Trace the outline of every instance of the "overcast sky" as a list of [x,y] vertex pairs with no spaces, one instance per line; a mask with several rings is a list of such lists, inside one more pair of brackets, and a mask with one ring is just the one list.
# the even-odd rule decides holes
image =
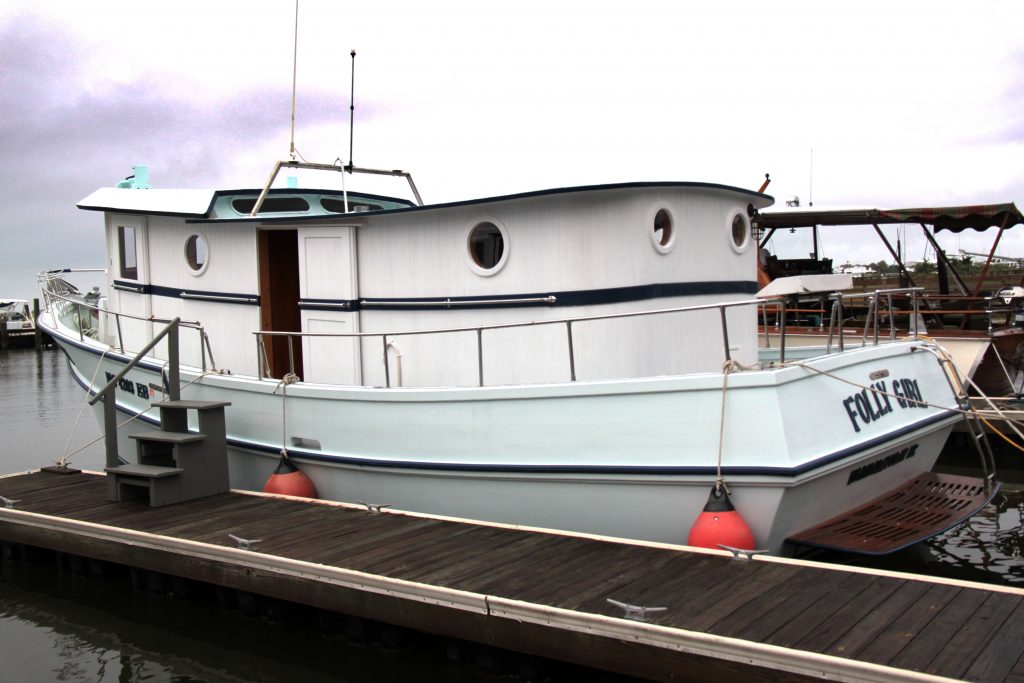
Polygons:
[[[340,2],[300,1],[296,147],[308,161],[348,160],[350,50],[357,49],[354,160],[357,165],[410,170],[427,203],[605,182],[671,180],[716,182],[756,189],[768,171],[777,204],[798,195],[803,204],[889,207],[1013,201],[1024,208],[1024,2],[706,2],[414,1]],[[87,194],[130,175],[132,164],[148,164],[153,187],[259,188],[277,160],[288,156],[294,20],[293,1],[72,2],[0,0],[0,197],[3,201],[0,295],[34,297],[34,273],[45,268],[102,266],[101,216],[73,208]],[[869,233],[823,232],[824,252],[838,263],[891,259]],[[944,239],[947,250],[987,251],[989,238],[971,231]],[[1006,234],[998,253],[1024,257],[1024,226]],[[771,247],[782,256],[806,255],[797,235],[780,235]],[[916,225],[906,229],[908,258],[926,256]],[[369,189],[405,195],[403,184],[390,179]],[[316,176],[311,181],[340,188],[340,178]]]

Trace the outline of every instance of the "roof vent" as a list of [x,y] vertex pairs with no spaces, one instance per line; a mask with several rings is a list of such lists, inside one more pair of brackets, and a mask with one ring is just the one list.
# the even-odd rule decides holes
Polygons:
[[150,189],[148,167],[144,165],[136,165],[132,167],[133,174],[122,181],[117,183],[116,188],[139,189]]

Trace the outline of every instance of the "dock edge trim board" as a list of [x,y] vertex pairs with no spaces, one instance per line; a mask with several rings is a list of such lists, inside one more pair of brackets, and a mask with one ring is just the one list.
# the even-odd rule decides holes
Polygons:
[[284,577],[303,579],[425,604],[456,609],[495,618],[539,625],[689,654],[831,680],[888,683],[894,681],[947,681],[951,679],[828,655],[640,622],[623,618],[587,613],[369,574],[364,572],[269,555],[257,552],[12,509],[0,508],[0,528],[7,525],[26,527],[87,538],[97,541],[158,551],[183,553],[197,559],[226,563],[248,570],[260,571]]

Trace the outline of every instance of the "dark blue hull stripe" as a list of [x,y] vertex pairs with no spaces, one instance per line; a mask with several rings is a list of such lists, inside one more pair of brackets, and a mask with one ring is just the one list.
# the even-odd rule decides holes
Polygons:
[[[405,469],[427,471],[556,474],[605,474],[651,476],[715,476],[715,466],[701,466],[535,465],[415,462],[396,460],[377,460],[338,455],[329,455],[304,449],[288,448],[289,457],[315,462],[321,462],[372,469]],[[795,478],[844,460],[851,459],[886,442],[898,439],[943,422],[952,422],[960,418],[957,414],[938,413],[889,433],[820,457],[795,467],[722,467],[722,473],[731,477],[752,476],[760,477],[769,476]],[[280,455],[281,447],[264,445],[228,437],[227,442],[231,447],[274,456]],[[116,410],[151,424],[159,424],[159,420],[118,405]],[[80,380],[72,367],[72,376],[79,385],[91,395],[95,393]],[[98,355],[95,350],[79,345],[83,349]]]
[[[331,310],[357,311],[362,310],[419,310],[476,309],[522,307],[570,307],[622,303],[663,298],[714,295],[754,295],[757,291],[757,282],[750,280],[679,282],[571,291],[479,296],[390,298],[332,299],[303,299],[298,303],[301,309],[318,311]],[[252,294],[191,290],[115,280],[113,284],[115,289],[141,294],[196,301],[259,306],[261,296]]]

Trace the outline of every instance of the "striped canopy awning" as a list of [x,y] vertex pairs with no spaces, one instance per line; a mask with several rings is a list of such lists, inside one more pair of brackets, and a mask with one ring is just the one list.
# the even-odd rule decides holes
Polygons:
[[764,229],[797,227],[910,223],[920,223],[933,226],[936,231],[943,230],[959,232],[969,228],[980,230],[1002,227],[1009,228],[1024,222],[1024,217],[1013,202],[1004,204],[892,209],[860,208],[820,209],[813,207],[766,209],[756,214],[754,221],[757,226]]

